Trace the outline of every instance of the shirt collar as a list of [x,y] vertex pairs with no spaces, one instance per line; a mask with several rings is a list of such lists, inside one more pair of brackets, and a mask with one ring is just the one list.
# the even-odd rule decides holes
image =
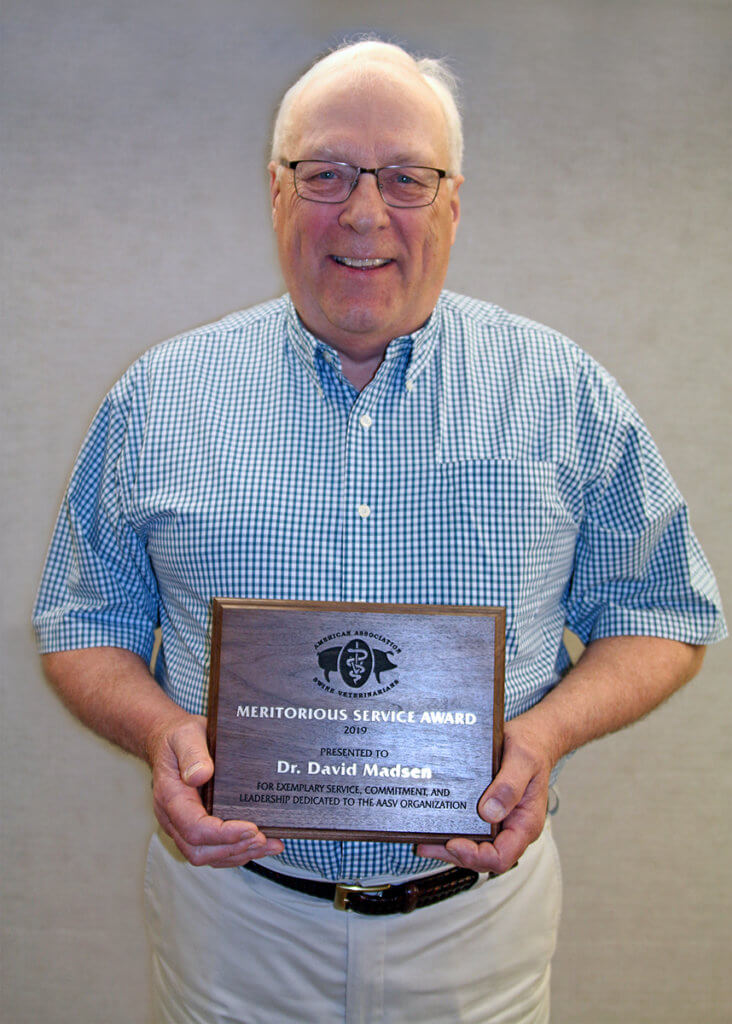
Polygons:
[[[410,334],[397,337],[388,345],[384,359],[387,363],[408,353],[405,362],[404,380],[410,388],[415,379],[427,364],[434,350],[440,331],[443,298],[441,294],[434,310],[424,325]],[[337,372],[341,372],[340,356],[334,348],[316,337],[303,324],[288,294],[286,300],[288,338],[295,355],[320,391],[321,385],[318,363],[321,359],[330,364]]]

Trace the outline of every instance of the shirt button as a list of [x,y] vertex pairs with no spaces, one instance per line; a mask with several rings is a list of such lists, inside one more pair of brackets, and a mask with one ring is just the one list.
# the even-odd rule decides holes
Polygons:
[[414,387],[414,383],[410,380],[405,382],[405,387],[408,392],[412,391]]
[[362,519],[366,519],[371,514],[371,510],[369,506],[365,503],[358,506],[358,514]]
[[367,429],[371,427],[373,423],[373,421],[370,415],[365,413],[360,416],[359,420],[360,424],[363,428]]

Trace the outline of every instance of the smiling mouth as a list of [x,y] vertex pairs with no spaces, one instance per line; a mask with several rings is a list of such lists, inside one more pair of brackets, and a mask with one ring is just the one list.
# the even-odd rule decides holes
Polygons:
[[393,261],[389,258],[373,258],[361,259],[342,257],[333,255],[331,258],[340,265],[354,269],[365,270],[370,270],[379,268],[385,266]]

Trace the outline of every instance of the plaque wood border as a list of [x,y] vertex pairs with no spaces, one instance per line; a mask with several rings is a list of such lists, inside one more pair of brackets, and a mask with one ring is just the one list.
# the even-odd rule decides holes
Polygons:
[[[457,835],[479,840],[494,839],[499,827],[483,821],[477,814],[477,800],[499,769],[502,751],[504,719],[505,608],[479,606],[302,601],[225,598],[213,598],[207,738],[216,771],[201,793],[208,813],[226,819],[254,820],[267,837],[403,842],[443,842]],[[360,736],[335,740],[326,749],[340,749],[343,755],[335,758],[349,775],[335,778],[327,775],[319,793],[333,802],[316,805],[312,790],[322,782],[310,783],[298,778],[287,768],[282,777],[268,777],[257,782],[258,762],[240,753],[241,721],[249,728],[255,721],[255,734],[265,721],[261,736],[249,745],[261,761],[261,747],[271,743],[271,724],[290,720],[269,716],[270,712],[294,707],[293,717],[301,729],[298,709],[329,706],[341,716],[328,723],[315,722],[321,729],[351,721],[351,712],[363,712],[372,698],[382,710],[385,695],[389,706],[380,712],[399,712],[411,722],[403,728],[421,736],[425,731],[417,721],[421,699],[430,701],[431,688],[413,679],[406,685],[393,677],[402,674],[404,643],[398,641],[417,625],[428,637],[437,627],[437,617],[441,618],[440,627],[448,627],[448,637],[435,660],[439,666],[467,664],[469,674],[467,699],[459,678],[453,691],[438,692],[443,709],[427,714],[449,718],[459,706],[464,722],[441,728],[455,744],[454,757],[457,764],[472,760],[475,774],[461,781],[458,790],[472,789],[470,800],[425,799],[424,804],[460,803],[457,816],[462,827],[447,829],[441,815],[421,807],[412,813],[395,792],[455,792],[454,778],[422,776],[426,783],[423,787],[416,767],[411,775],[385,780],[383,790],[392,794],[393,806],[379,811],[379,827],[357,825],[358,818],[373,819],[373,803],[367,807],[354,806],[365,797],[345,795],[355,793],[360,784],[353,778],[362,759],[350,757],[356,771],[344,762],[363,742],[369,754],[374,744],[367,731]],[[371,685],[355,694],[327,684],[338,678],[339,668],[334,650],[350,647],[349,638],[367,638],[363,645],[370,651]],[[272,659],[296,646],[304,628],[303,648],[309,648],[310,662],[298,669],[297,703],[282,694],[270,673],[264,685],[251,681]],[[231,796],[231,790],[256,784],[262,791],[235,802]],[[269,713],[264,719],[234,718],[241,709],[253,714],[261,714],[263,706]],[[408,822],[417,818],[422,821],[422,827],[410,829],[394,822]],[[284,756],[289,747],[280,748],[276,763],[295,764]],[[274,802],[279,787],[288,788],[287,801]],[[302,804],[308,806],[309,823],[302,824]],[[422,760],[434,757],[434,749],[422,750]],[[266,629],[266,651],[257,650]],[[242,659],[239,647],[249,645],[246,659]],[[430,741],[430,725],[419,747]],[[298,797],[298,813],[293,812],[290,802]],[[253,613],[265,616],[255,628]],[[318,757],[332,761],[317,746]],[[333,629],[338,622],[355,628]],[[307,768],[322,762],[314,760],[315,749]],[[478,676],[484,658],[486,674]],[[465,724],[465,714],[477,719]],[[435,666],[423,667],[426,676]],[[382,658],[376,674],[375,659]],[[413,704],[409,711],[404,710],[404,703]],[[263,801],[252,805],[250,798]],[[242,660],[247,666],[242,676]],[[254,668],[249,667],[250,653]],[[350,809],[343,806],[350,799]]]

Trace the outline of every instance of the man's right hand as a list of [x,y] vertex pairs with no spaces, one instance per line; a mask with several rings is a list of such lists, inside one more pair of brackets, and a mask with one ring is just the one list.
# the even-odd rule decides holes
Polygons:
[[231,867],[245,864],[252,859],[282,852],[284,846],[280,840],[266,838],[252,822],[226,821],[207,815],[197,789],[211,777],[214,766],[207,747],[204,717],[186,712],[163,693],[140,657],[128,650],[108,647],[70,650],[43,655],[44,672],[65,703],[80,720],[106,738],[148,762],[152,768],[154,808],[158,821],[188,861],[197,866]]
[[153,776],[153,805],[158,821],[186,859],[195,866],[230,867],[240,866],[253,859],[282,852],[284,844],[278,839],[267,839],[254,823],[236,820],[225,821],[207,814],[197,789],[212,777],[214,765],[207,748],[205,718],[191,715],[188,721],[166,731],[151,744],[150,754]]

